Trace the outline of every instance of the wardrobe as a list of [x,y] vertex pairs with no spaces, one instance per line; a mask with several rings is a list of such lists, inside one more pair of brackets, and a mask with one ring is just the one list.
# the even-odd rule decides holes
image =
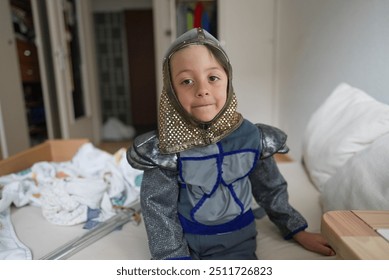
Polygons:
[[0,142],[2,157],[6,157],[38,144],[47,139],[58,138],[87,138],[98,143],[99,137],[98,99],[96,97],[96,68],[92,27],[92,15],[90,7],[90,1],[60,0],[6,0],[1,2],[1,17],[2,31],[0,50],[4,62],[0,77],[0,83],[5,86],[0,93]]

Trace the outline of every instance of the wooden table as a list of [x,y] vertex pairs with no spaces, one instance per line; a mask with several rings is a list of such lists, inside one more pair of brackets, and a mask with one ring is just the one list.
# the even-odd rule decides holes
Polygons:
[[389,259],[389,241],[376,232],[376,228],[389,228],[389,211],[329,211],[323,215],[321,229],[322,229],[322,233],[336,252],[339,259]]

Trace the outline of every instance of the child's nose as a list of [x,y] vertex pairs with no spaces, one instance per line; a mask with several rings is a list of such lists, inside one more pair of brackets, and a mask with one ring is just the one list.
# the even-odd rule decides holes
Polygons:
[[206,96],[210,94],[209,93],[208,90],[204,89],[199,89],[197,92],[197,96],[200,97]]
[[204,96],[209,95],[209,90],[206,84],[207,83],[200,83],[198,86],[197,92],[196,93],[198,97],[200,97]]

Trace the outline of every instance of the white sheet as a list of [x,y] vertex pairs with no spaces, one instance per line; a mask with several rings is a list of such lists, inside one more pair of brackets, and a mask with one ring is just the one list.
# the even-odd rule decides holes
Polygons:
[[359,152],[346,162],[344,166],[340,167],[337,171],[324,185],[322,193],[323,211],[338,210],[389,210],[389,174],[388,170],[389,162],[389,133],[378,139],[365,149]]
[[[311,182],[300,162],[279,163],[279,168],[288,183],[289,199],[290,203],[308,220],[308,230],[312,232],[320,232],[322,212],[320,202],[320,193]],[[292,259],[334,259],[334,257],[329,257],[308,251],[292,240],[285,241],[282,237],[273,223],[266,217],[257,222],[257,228],[259,233],[257,239],[258,242],[257,255],[259,259],[283,259],[287,260]]]
[[[69,226],[61,226],[52,224],[43,218],[38,207],[28,206],[13,209],[12,218],[17,235],[32,251],[34,259],[38,259],[60,246],[85,232],[81,225]],[[134,259],[145,260],[150,259],[146,234],[143,221],[140,225],[128,224],[121,230],[113,232],[95,243],[72,256],[71,259],[101,259],[105,260],[112,259]],[[279,164],[280,170],[289,183],[290,202],[307,218],[309,225],[309,230],[316,232],[320,231],[321,215],[321,208],[319,202],[319,194],[309,180],[300,162],[292,162]],[[256,223],[259,233],[257,238],[258,242],[257,256],[261,259],[333,259],[333,257],[326,257],[306,250],[293,241],[285,241],[272,223],[266,217]]]
[[6,209],[0,213],[0,260],[13,260],[17,259],[24,260],[31,260],[32,256],[30,249],[25,246],[17,237],[14,230],[11,220],[10,215],[10,210]]

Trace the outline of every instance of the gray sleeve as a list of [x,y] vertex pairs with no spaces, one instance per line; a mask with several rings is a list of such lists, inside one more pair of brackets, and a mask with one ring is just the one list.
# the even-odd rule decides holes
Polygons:
[[143,179],[141,189],[141,205],[149,243],[149,248],[153,259],[181,259],[189,258],[189,252],[187,244],[184,238],[182,228],[177,216],[177,205],[179,189],[177,182],[177,172],[166,170],[158,168],[144,170]]
[[278,227],[285,239],[289,239],[296,233],[307,228],[307,223],[304,217],[290,205],[288,200],[287,183],[280,172],[273,157],[269,157],[265,159],[259,160],[256,167],[250,176],[253,195],[258,204],[263,207],[271,221]]

